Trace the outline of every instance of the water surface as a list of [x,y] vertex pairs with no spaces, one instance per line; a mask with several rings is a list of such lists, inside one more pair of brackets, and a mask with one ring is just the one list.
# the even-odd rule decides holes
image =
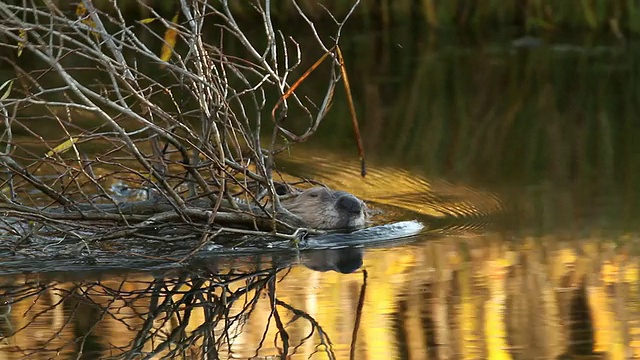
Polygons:
[[0,267],[2,302],[0,351],[5,357],[118,358],[184,357],[239,358],[343,359],[512,358],[524,359],[592,357],[621,358],[640,357],[640,330],[638,226],[639,136],[638,62],[639,46],[606,38],[545,39],[531,47],[514,46],[510,33],[489,39],[426,36],[406,28],[389,34],[368,34],[346,39],[344,47],[367,152],[369,175],[361,179],[344,95],[338,92],[330,115],[314,139],[279,158],[279,168],[286,173],[313,178],[362,197],[382,213],[373,218],[379,224],[418,220],[426,227],[417,234],[388,242],[313,251],[274,246],[257,252],[234,250],[223,254],[210,247],[196,262],[179,262],[190,251],[179,242],[155,244],[153,252],[132,247],[130,257],[114,259],[105,252],[92,257],[71,255],[66,259],[55,258],[57,267],[6,259]]

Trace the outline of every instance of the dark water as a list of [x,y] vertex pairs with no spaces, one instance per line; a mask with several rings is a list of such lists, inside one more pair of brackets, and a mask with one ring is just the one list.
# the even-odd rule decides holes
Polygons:
[[369,175],[362,180],[344,94],[338,90],[330,115],[313,139],[279,160],[282,171],[309,177],[360,196],[382,212],[373,219],[379,224],[418,220],[424,229],[409,228],[403,238],[366,246],[317,251],[298,251],[282,246],[257,253],[231,252],[218,257],[213,249],[196,262],[180,264],[180,243],[156,245],[166,258],[145,258],[143,249],[131,249],[131,260],[100,257],[81,261],[70,255],[64,271],[48,271],[47,264],[2,261],[1,353],[7,358],[144,358],[159,357],[265,359],[283,358],[306,359],[472,359],[625,358],[640,357],[640,330],[638,226],[640,169],[639,72],[640,45],[589,36],[531,42],[531,47],[514,46],[512,33],[485,38],[423,35],[418,29],[400,29],[388,34],[364,34],[346,37],[343,45],[367,151]]

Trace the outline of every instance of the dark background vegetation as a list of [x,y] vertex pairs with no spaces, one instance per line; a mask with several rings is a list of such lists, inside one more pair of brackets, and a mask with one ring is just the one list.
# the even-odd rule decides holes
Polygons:
[[[456,30],[483,31],[508,27],[517,27],[524,31],[542,30],[547,31],[565,31],[586,30],[606,31],[613,26],[630,33],[640,33],[640,4],[634,0],[609,1],[605,0],[569,0],[565,1],[543,0],[485,0],[366,0],[361,3],[359,11],[354,19],[365,25],[370,30],[411,22],[440,30]],[[318,19],[326,19],[321,3],[339,19],[349,11],[351,3],[347,1],[335,0],[322,1],[310,0],[297,1],[303,9],[312,11],[310,15]],[[272,12],[277,20],[288,21],[295,12],[293,5],[286,1],[272,1]],[[177,8],[178,0],[150,0],[145,3],[168,16]],[[126,8],[132,16],[141,15],[148,12],[134,2],[124,2],[119,5]],[[239,14],[251,17],[254,13],[244,0],[232,3]],[[98,0],[98,4],[108,0]]]
[[[525,357],[560,358],[561,352],[587,354],[606,352],[622,356],[637,355],[638,302],[637,218],[640,213],[639,81],[640,77],[637,37],[640,26],[638,1],[549,0],[545,1],[364,0],[344,33],[342,44],[371,171],[394,180],[404,174],[444,179],[497,192],[505,202],[521,202],[522,208],[536,214],[534,226],[553,230],[534,239],[503,231],[472,237],[446,236],[426,239],[411,246],[368,251],[364,261],[370,277],[360,341],[376,345],[376,355],[387,339],[402,356],[428,350],[432,357],[459,343],[437,342],[450,333],[462,340],[456,351],[484,351],[480,343]],[[323,273],[322,277],[297,266],[279,286],[278,297],[295,305],[314,304],[319,322],[344,350],[357,304],[362,277]],[[97,292],[91,307],[64,306],[82,330],[67,326],[50,339],[74,339],[87,332],[86,318],[104,335],[85,338],[114,345],[111,337],[121,336],[128,345],[135,327],[121,320],[133,307],[149,307],[142,293],[174,285],[143,276],[111,285],[83,284]],[[347,183],[346,163],[358,164],[345,93],[339,89],[329,116],[309,143],[292,149],[292,157],[302,157],[320,180],[332,180],[350,192],[363,179],[353,175]],[[16,321],[32,322],[46,334],[56,322],[47,296],[29,297],[16,305],[12,315],[17,329],[28,329]],[[279,27],[303,44],[311,44],[287,1],[273,1]],[[299,94],[318,99],[325,81],[322,68],[300,87]],[[253,318],[259,325],[243,327],[252,340],[242,344],[266,344],[262,320],[268,315]],[[31,122],[32,130],[44,138],[59,138],[55,122]],[[246,1],[235,2],[246,26],[260,26]],[[412,182],[379,181],[376,187],[392,196],[399,187],[406,191]],[[175,13],[175,1],[155,1],[151,4],[167,19]],[[315,47],[306,46],[300,73],[322,55]],[[132,20],[148,17],[150,12],[123,0]],[[349,2],[338,0],[322,2],[339,18]],[[299,1],[318,18],[327,18],[313,0]],[[110,289],[119,287],[140,298],[134,306],[127,298]],[[199,305],[201,290],[194,284],[187,300]],[[506,339],[513,346],[501,348],[487,339]],[[0,80],[13,76],[9,67],[0,67]],[[25,348],[38,337],[24,330]],[[115,309],[114,316],[104,316],[103,302]],[[15,141],[27,143],[30,133],[18,133]],[[525,234],[531,228],[514,220],[516,228]],[[259,261],[233,257],[234,265]],[[43,326],[25,315],[35,310]],[[65,293],[64,283],[54,283],[56,293]],[[47,152],[32,146],[33,157]],[[273,314],[267,305],[255,313]],[[371,351],[367,345],[359,343],[358,351]],[[184,292],[184,285],[175,281],[175,289]],[[54,343],[52,354],[59,354],[61,347]],[[624,339],[629,348],[615,347]],[[295,112],[286,120],[296,124]],[[87,343],[86,351],[100,346]],[[159,40],[150,45],[160,50]],[[293,172],[305,168],[286,167]]]
[[[638,145],[639,81],[637,34],[640,29],[640,4],[636,1],[578,0],[564,1],[502,1],[364,0],[345,29],[341,42],[360,120],[367,156],[371,164],[390,165],[413,170],[422,175],[442,177],[501,190],[551,185],[554,190],[567,189],[583,199],[612,195],[629,200],[625,206],[635,208],[640,199],[637,189],[640,178],[640,149]],[[328,152],[357,157],[344,90],[338,89],[330,114],[308,146],[318,153]],[[322,55],[315,46],[304,47],[308,33],[289,2],[273,1],[273,12],[278,29],[297,38],[303,47],[303,62],[298,75]],[[260,30],[259,19],[246,1],[232,2],[241,21]],[[299,89],[300,94],[318,98],[324,80],[322,68]],[[316,1],[302,0],[301,6],[324,26],[333,26],[326,12]],[[168,19],[177,11],[177,1],[154,1],[147,3]],[[151,16],[150,10],[131,2],[123,2],[132,20]],[[340,19],[352,3],[335,0],[321,3]]]

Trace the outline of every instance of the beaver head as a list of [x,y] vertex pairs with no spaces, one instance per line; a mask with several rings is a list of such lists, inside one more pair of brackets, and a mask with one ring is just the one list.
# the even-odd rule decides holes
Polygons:
[[333,190],[322,187],[315,187],[301,192],[295,196],[287,198],[281,200],[281,204],[289,211],[303,220],[304,223],[310,227],[318,229],[354,229],[363,227],[366,223],[367,217],[366,205],[359,199],[353,195],[346,192]]

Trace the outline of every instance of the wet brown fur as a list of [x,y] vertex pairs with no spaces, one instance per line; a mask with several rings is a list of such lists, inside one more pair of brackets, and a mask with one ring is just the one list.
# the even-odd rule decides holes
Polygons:
[[312,228],[321,229],[355,229],[364,227],[366,223],[368,215],[366,206],[363,201],[353,195],[343,191],[332,190],[322,187],[315,187],[304,191],[295,196],[284,198],[280,202],[287,210],[301,218],[306,225]]

